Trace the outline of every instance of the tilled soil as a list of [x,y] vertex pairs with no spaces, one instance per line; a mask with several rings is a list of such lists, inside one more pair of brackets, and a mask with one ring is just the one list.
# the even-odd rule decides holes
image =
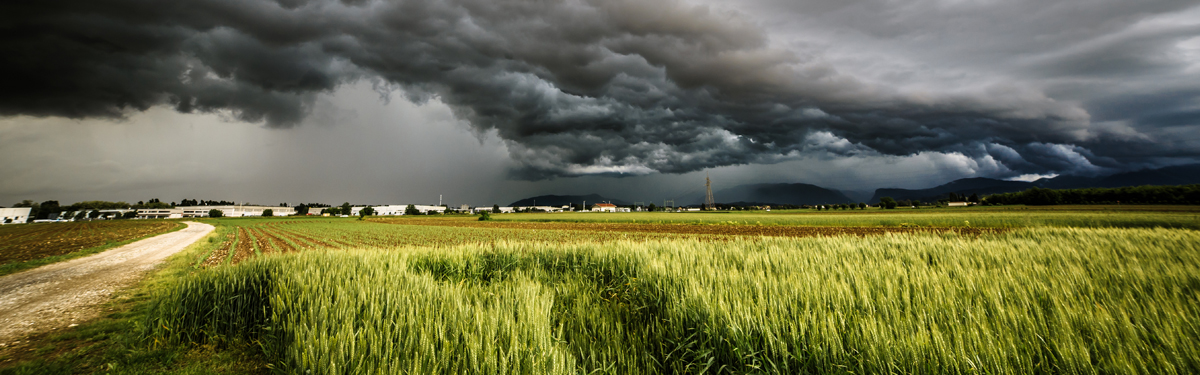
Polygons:
[[186,229],[142,240],[97,254],[0,277],[0,344],[8,343],[30,334],[64,328],[74,323],[88,320],[99,315],[98,307],[110,298],[113,293],[134,284],[148,271],[152,269],[161,261],[207,235],[214,227],[207,224],[188,222]]
[[107,221],[65,223],[30,224],[14,228],[5,228],[0,233],[0,264],[14,263],[69,253],[114,242],[121,242],[143,237],[151,234],[167,232],[177,227],[176,222],[115,220]]

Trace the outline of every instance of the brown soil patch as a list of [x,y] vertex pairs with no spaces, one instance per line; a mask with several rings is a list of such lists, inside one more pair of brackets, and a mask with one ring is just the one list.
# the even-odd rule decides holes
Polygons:
[[272,244],[273,248],[282,253],[293,252],[298,251],[296,248],[286,241],[276,235],[275,233],[268,229],[262,229],[260,233],[262,233],[265,238],[269,239]]
[[208,267],[215,266],[223,264],[229,253],[232,249],[233,244],[236,238],[236,233],[232,234],[227,234],[225,239],[202,263],[203,266]]
[[276,228],[281,234],[286,236],[294,241],[296,239],[315,245],[313,246],[328,248],[337,247],[352,246],[349,244],[330,239],[319,240],[311,236],[297,232],[299,231],[285,229],[281,228]]
[[144,221],[114,220],[110,221],[76,222],[72,223],[43,223],[6,226],[0,230],[0,264],[20,262],[52,256],[65,254],[110,243],[126,241],[147,236],[153,234],[166,232],[179,226],[177,222],[163,221]]
[[231,260],[231,264],[236,264],[255,255],[253,240],[249,234],[245,227],[238,227],[238,233],[239,240],[237,244],[236,249]]

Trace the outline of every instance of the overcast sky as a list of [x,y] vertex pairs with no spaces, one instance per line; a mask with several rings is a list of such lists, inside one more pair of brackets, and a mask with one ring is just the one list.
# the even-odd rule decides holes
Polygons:
[[689,200],[702,195],[705,172],[712,174],[715,190],[758,182],[800,182],[863,192],[883,187],[925,188],[968,176],[1026,180],[1062,174],[1091,176],[1200,161],[1200,1],[1181,1],[758,0],[746,1],[543,1],[465,0],[442,1],[300,0],[89,0],[0,5],[0,68],[7,76],[0,90],[0,206],[31,198],[36,201],[217,199],[261,203],[433,203],[489,205],[541,194],[599,194],[630,201]]

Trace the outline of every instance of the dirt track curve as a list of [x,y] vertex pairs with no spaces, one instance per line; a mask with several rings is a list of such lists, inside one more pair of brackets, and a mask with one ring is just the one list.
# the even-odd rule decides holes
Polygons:
[[187,221],[187,228],[179,231],[163,234],[85,257],[53,264],[6,276],[0,277],[0,344],[20,339],[29,334],[67,327],[72,323],[81,322],[99,315],[98,306],[108,300],[114,292],[134,284],[147,272],[164,259],[202,238],[215,228],[211,225]]

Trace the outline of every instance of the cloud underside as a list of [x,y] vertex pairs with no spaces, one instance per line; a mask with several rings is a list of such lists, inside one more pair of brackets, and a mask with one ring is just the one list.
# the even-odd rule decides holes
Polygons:
[[[507,143],[516,178],[537,180],[562,176],[682,173],[718,166],[775,163],[815,155],[827,157],[937,154],[971,161],[981,175],[1014,177],[1035,174],[1092,174],[1196,157],[1196,140],[1166,141],[1145,124],[1165,123],[1167,131],[1193,125],[1200,87],[1172,87],[1174,106],[1097,120],[1090,102],[1056,99],[1043,88],[1015,81],[935,91],[889,84],[845,71],[818,52],[782,48],[748,15],[675,1],[341,1],[187,0],[167,3],[138,0],[104,0],[68,3],[4,5],[0,25],[0,71],[15,72],[0,92],[0,115],[122,118],[128,113],[166,104],[181,112],[221,112],[244,121],[291,128],[306,118],[317,96],[352,82],[373,81],[384,96],[398,88],[411,101],[441,100],[480,134],[494,132]],[[1107,47],[1102,43],[1029,62],[1030,70],[1059,77],[1101,73],[1140,63],[1136,55],[1114,62],[1094,57]],[[1187,42],[1192,34],[1178,32],[1127,37],[1144,49],[1146,40]],[[1186,69],[1187,55],[1176,66],[1161,59],[1143,69]],[[1088,67],[1079,71],[1054,71],[1070,64]]]

